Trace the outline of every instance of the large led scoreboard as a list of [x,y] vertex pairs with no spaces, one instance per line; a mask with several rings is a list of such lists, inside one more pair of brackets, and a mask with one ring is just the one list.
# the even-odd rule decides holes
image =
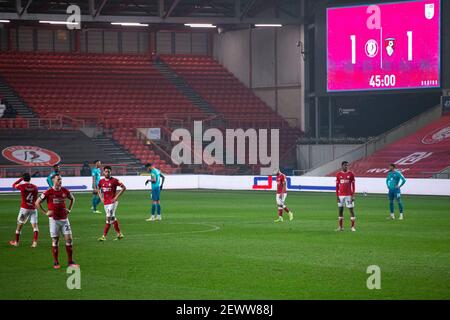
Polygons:
[[327,8],[327,92],[356,91],[371,91],[401,89],[440,88],[441,39],[440,30],[440,22],[441,11],[440,0],[422,0],[339,7]]

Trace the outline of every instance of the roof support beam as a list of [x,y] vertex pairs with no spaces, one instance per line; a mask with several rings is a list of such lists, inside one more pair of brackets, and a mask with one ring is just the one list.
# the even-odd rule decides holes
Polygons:
[[238,18],[240,17],[241,11],[240,13],[241,7],[241,0],[235,0],[235,17]]
[[250,0],[247,4],[244,9],[241,13],[240,18],[241,20],[246,16],[248,12],[253,6],[255,2],[255,0]]
[[94,15],[94,18],[97,18],[100,14],[101,11],[105,5],[107,1],[108,0],[103,0],[99,7],[96,11]]
[[[169,23],[173,24],[196,23],[229,24],[244,24],[267,23],[290,24],[298,24],[302,23],[302,19],[285,17],[277,19],[275,18],[245,18],[241,19],[232,17],[190,17],[186,16],[180,17],[174,17],[162,18],[158,16],[138,16],[104,15],[99,15],[96,19],[91,15],[81,15],[81,21],[86,23],[93,22],[132,22],[153,24],[156,23]],[[31,21],[46,20],[52,20],[65,21],[69,15],[59,14],[37,13],[25,13],[20,17],[18,13],[10,12],[0,12],[0,19],[23,21],[27,20]]]
[[21,0],[17,0],[15,1],[16,5],[16,10],[17,14],[21,14],[20,13],[22,10],[22,5]]
[[159,17],[163,18],[164,16],[164,0],[158,0],[158,5]]
[[170,17],[170,16],[175,8],[181,0],[174,0],[174,1],[168,11],[164,16],[164,18],[166,18]]
[[89,14],[92,16],[94,16],[95,12],[95,0],[89,0]]
[[32,4],[33,0],[28,0],[28,1],[25,7],[24,6],[19,14],[21,16],[26,12],[27,12],[28,9],[31,4]]

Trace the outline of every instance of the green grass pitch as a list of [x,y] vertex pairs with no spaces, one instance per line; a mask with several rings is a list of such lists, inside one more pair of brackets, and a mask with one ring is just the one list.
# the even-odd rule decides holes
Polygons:
[[[53,270],[47,218],[40,213],[40,240],[38,248],[30,248],[32,233],[29,223],[24,227],[19,248],[9,247],[8,241],[13,238],[19,203],[19,195],[0,195],[0,299],[450,299],[450,198],[436,197],[404,196],[406,220],[387,221],[387,196],[378,195],[358,196],[356,200],[357,233],[349,232],[349,214],[345,211],[345,233],[334,232],[337,224],[337,210],[334,193],[289,193],[286,203],[295,214],[295,221],[277,224],[273,222],[276,215],[274,192],[202,191],[162,191],[163,222],[146,222],[150,208],[149,193],[128,191],[121,198],[117,213],[125,238],[120,241],[113,241],[114,231],[111,227],[108,242],[102,243],[96,242],[104,227],[104,214],[91,214],[90,209],[91,194],[76,194],[76,202],[70,218],[74,235],[74,258],[81,266],[81,290],[67,290],[66,257],[64,247],[60,243],[60,260],[63,265],[62,270]],[[381,290],[367,290],[366,281],[369,276],[366,272],[368,265],[378,265],[381,270]]]

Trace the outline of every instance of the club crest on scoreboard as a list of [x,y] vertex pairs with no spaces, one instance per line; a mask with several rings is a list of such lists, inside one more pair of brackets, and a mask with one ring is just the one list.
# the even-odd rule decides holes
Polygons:
[[389,55],[387,56],[392,56],[394,52],[395,40],[395,38],[386,38],[385,41],[385,45],[386,53]]
[[365,48],[365,52],[368,57],[372,58],[376,56],[378,52],[378,45],[377,41],[373,39],[369,39],[366,43]]
[[430,3],[432,4],[425,4],[425,17],[430,20],[434,17],[435,9],[434,3]]

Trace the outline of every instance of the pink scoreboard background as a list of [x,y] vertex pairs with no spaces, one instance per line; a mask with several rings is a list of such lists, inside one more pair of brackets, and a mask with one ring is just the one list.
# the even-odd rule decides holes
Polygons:
[[440,88],[440,0],[426,0],[424,1],[413,1],[331,8],[327,8],[327,92],[343,91],[380,90],[423,88]]

